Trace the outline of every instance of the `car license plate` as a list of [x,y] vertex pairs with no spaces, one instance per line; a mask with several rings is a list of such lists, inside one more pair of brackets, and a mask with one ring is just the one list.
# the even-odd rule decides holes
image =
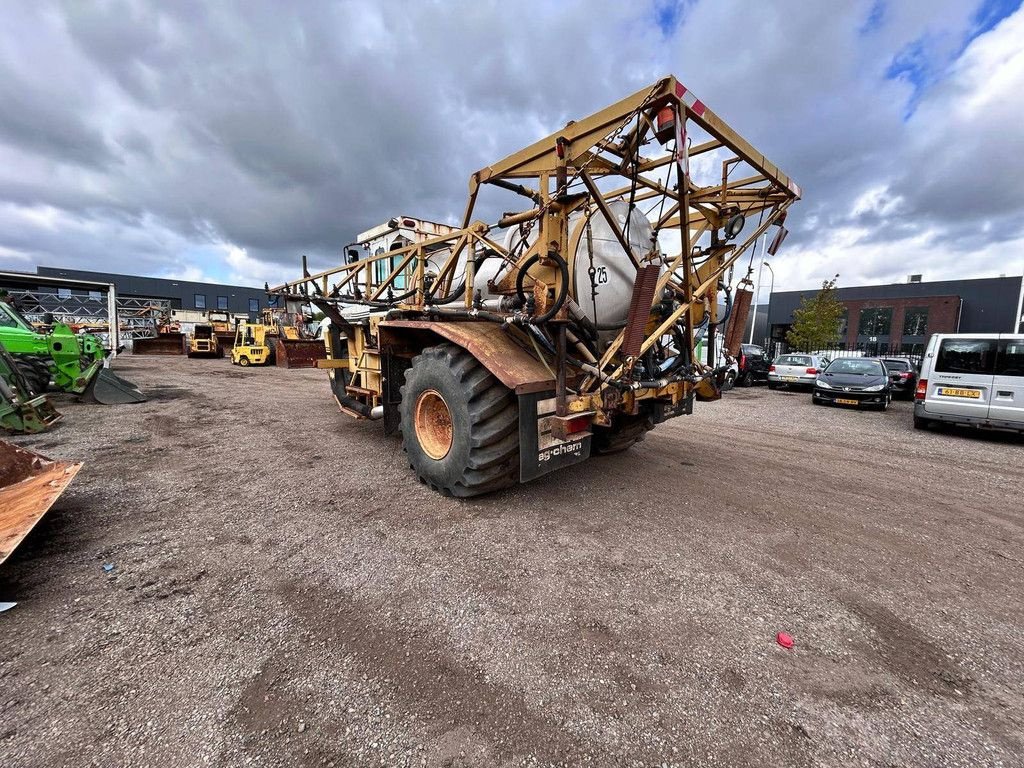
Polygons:
[[788,382],[795,382],[799,380],[798,377],[794,376],[784,376],[783,379],[784,380]]
[[853,399],[848,399],[838,398],[834,401],[839,404],[850,405],[858,405],[860,401]]
[[937,389],[937,394],[944,396],[963,398],[978,399],[982,396],[980,390],[942,387]]

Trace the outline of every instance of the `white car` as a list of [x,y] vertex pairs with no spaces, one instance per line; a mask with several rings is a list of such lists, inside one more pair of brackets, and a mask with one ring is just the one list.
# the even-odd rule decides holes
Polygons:
[[813,388],[819,372],[824,368],[827,362],[822,358],[813,354],[794,353],[782,355],[776,358],[769,368],[768,375],[768,389],[776,389],[782,386]]

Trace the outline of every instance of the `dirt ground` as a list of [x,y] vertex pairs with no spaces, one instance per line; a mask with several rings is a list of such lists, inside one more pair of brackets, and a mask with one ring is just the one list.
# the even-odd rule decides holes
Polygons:
[[[55,456],[86,462],[77,480],[0,572],[0,599],[20,602],[0,617],[0,766],[421,766],[618,765],[825,766],[1007,766],[1024,764],[1024,441],[1007,436],[913,431],[908,402],[881,414],[812,407],[809,395],[742,388],[656,429],[637,447],[490,497],[463,502],[434,495],[413,478],[397,440],[337,412],[322,371],[232,368],[227,360],[120,358],[115,369],[150,393],[146,405],[107,407],[59,400],[66,419],[53,433],[15,441]],[[791,651],[776,645],[779,630],[795,637]]]

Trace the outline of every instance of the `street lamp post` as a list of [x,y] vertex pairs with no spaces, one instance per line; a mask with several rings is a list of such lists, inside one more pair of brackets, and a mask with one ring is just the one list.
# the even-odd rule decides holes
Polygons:
[[[767,261],[762,261],[763,266],[768,268],[771,276],[768,303],[768,310],[770,313],[770,308],[771,296],[774,290],[774,272],[771,266]],[[767,325],[767,316],[766,318],[766,327]],[[768,329],[770,334],[770,326]]]
[[766,236],[762,236],[761,261],[759,267],[752,312],[750,334],[748,343],[753,344],[759,295],[761,288],[761,277],[764,263],[763,259],[766,243]]

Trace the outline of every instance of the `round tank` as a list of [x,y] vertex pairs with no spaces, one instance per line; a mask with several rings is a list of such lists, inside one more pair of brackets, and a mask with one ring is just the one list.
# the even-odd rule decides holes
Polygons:
[[[636,269],[616,238],[608,221],[600,211],[596,210],[588,217],[582,212],[575,213],[569,217],[570,275],[570,294],[590,321],[602,325],[621,324],[627,317],[636,273]],[[626,235],[637,258],[641,260],[648,255],[652,247],[652,225],[636,207],[629,217],[628,232],[626,223],[628,208],[627,201],[614,201],[608,206],[618,225]],[[486,297],[492,296],[487,289],[487,281],[495,278],[503,265],[502,259],[490,258],[483,263],[475,276],[474,285]],[[494,239],[500,242],[506,249],[513,250],[522,236],[518,227],[512,227]],[[536,240],[536,227],[527,238],[528,246]],[[592,266],[596,294],[592,289],[590,273]]]

